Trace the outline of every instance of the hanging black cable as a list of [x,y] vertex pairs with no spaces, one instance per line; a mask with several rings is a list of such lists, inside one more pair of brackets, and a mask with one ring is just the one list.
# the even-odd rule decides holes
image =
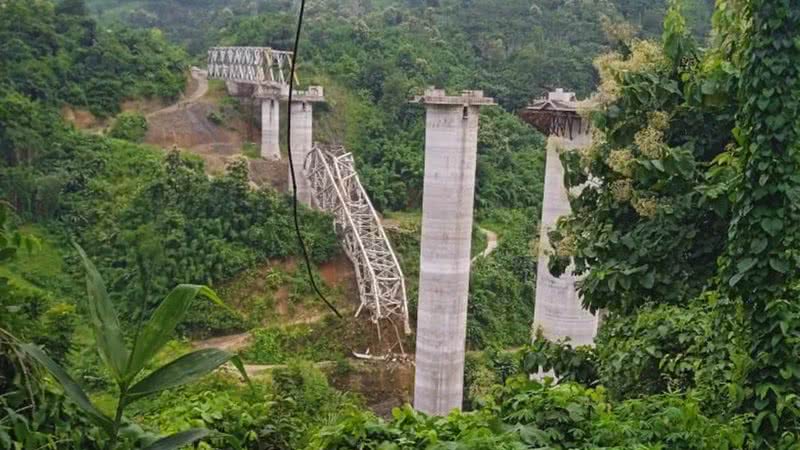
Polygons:
[[287,142],[289,165],[291,177],[293,204],[293,216],[296,235],[305,260],[308,277],[311,284],[314,290],[321,300],[335,313],[337,317],[342,318],[342,316],[339,312],[327,299],[319,289],[314,279],[311,267],[311,263],[306,246],[301,233],[298,214],[298,210],[297,187],[291,142],[291,108],[294,88],[295,68],[298,55],[301,32],[304,14],[305,0],[301,0],[300,4],[300,8],[290,67],[289,84],[287,124]]

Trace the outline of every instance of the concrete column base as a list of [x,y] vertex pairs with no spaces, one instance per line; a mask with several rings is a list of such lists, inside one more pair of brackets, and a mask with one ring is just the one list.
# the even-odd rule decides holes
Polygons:
[[[310,153],[313,147],[313,107],[311,102],[301,101],[293,101],[289,107],[291,118],[291,144],[292,158],[294,165],[297,188],[297,197],[299,201],[311,207],[312,197],[311,185],[304,167],[307,155]],[[291,172],[289,175],[288,191],[292,194]]]
[[572,345],[592,345],[598,328],[598,318],[583,308],[581,299],[575,287],[576,278],[571,272],[571,267],[560,277],[554,277],[548,270],[549,254],[553,251],[548,239],[548,233],[554,228],[558,218],[571,213],[567,192],[564,183],[564,171],[558,154],[559,148],[572,149],[587,146],[590,142],[589,134],[576,129],[573,140],[550,136],[547,147],[545,182],[540,233],[535,306],[533,327],[535,332],[540,329],[546,339],[553,341],[569,338]]
[[281,160],[279,140],[280,132],[280,105],[277,98],[263,98],[261,102],[262,123],[261,148],[261,157],[265,159],[274,160]]

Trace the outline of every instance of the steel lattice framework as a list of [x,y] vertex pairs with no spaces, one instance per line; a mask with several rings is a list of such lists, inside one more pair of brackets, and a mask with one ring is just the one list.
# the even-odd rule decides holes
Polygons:
[[292,52],[275,50],[268,47],[213,47],[208,50],[208,77],[212,79],[219,79],[241,83],[260,85],[272,84],[283,85],[288,84],[291,68]]
[[376,213],[359,179],[352,154],[345,152],[343,147],[322,148],[316,144],[304,163],[312,187],[315,207],[333,214],[336,233],[342,237],[345,251],[354,266],[360,294],[360,303],[356,316],[364,309],[370,312],[372,321],[379,325],[381,320],[387,319],[394,324],[401,320],[406,334],[410,333],[406,291],[404,278],[400,265]]

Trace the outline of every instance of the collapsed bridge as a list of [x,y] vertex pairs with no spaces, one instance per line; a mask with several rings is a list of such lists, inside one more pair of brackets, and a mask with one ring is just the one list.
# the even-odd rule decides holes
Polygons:
[[342,246],[354,266],[359,289],[360,304],[356,316],[365,310],[369,312],[373,322],[377,324],[380,336],[380,322],[386,320],[393,324],[401,322],[405,334],[411,333],[404,275],[377,213],[359,179],[352,154],[345,151],[343,147],[322,147],[316,144],[307,157],[304,169],[309,179],[313,194],[312,205],[333,215],[336,233],[343,238]]
[[[368,312],[372,321],[377,325],[380,338],[381,322],[389,322],[394,326],[398,336],[397,344],[402,346],[397,325],[401,325],[405,334],[411,333],[404,276],[396,256],[381,224],[380,219],[358,177],[353,157],[341,147],[323,148],[313,144],[313,103],[325,101],[321,86],[309,86],[306,91],[292,91],[292,103],[287,107],[292,120],[291,135],[293,160],[296,164],[297,200],[307,205],[331,213],[334,217],[335,230],[342,239],[342,245],[355,270],[359,292],[360,305],[355,316]],[[299,83],[296,74],[292,72],[292,53],[265,47],[215,47],[208,50],[208,77],[225,81],[230,95],[257,98],[262,104],[262,158],[274,161],[281,160],[279,144],[280,102],[289,100],[289,80]]]

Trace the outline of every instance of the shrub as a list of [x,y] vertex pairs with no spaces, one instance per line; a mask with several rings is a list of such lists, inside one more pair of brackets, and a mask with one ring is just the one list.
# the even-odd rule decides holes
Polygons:
[[507,379],[522,372],[521,360],[519,352],[493,348],[489,348],[481,352],[471,352],[467,354],[465,362],[464,380],[465,392],[465,407],[475,407],[490,402],[499,389],[504,385]]
[[147,120],[142,114],[125,112],[118,115],[115,120],[109,133],[111,137],[125,140],[137,143],[142,141],[147,133],[148,127]]
[[548,372],[552,370],[556,378],[560,381],[572,381],[588,386],[595,386],[598,382],[598,364],[596,351],[593,347],[587,346],[572,347],[568,341],[558,342],[550,342],[539,334],[533,344],[525,348],[522,353],[523,357],[522,367],[528,374],[534,374],[540,371]]
[[242,354],[247,361],[262,364],[283,364],[295,358],[301,358],[312,361],[329,360],[344,353],[340,343],[335,341],[336,336],[330,334],[329,330],[325,330],[325,326],[331,326],[326,322],[316,324],[313,328],[309,325],[302,324],[281,328],[263,328],[252,331],[253,342]]
[[260,150],[259,146],[252,142],[247,142],[242,145],[241,151],[244,155],[249,158],[253,159],[257,159],[261,157]]
[[407,407],[393,410],[393,421],[386,422],[364,412],[353,412],[335,425],[322,429],[311,441],[310,449],[456,449],[520,449],[529,448],[559,450],[564,449],[667,449],[673,450],[742,448],[744,438],[743,419],[734,418],[723,423],[703,416],[695,399],[674,394],[657,396],[614,404],[608,402],[603,388],[588,388],[571,383],[554,386],[529,380],[524,376],[510,379],[500,393],[497,403],[471,413],[452,412],[448,417],[431,417]]
[[602,388],[592,389],[570,383],[554,386],[518,378],[508,384],[500,409],[500,418],[514,430],[529,448],[542,448],[563,449],[570,448],[593,449],[599,448],[694,449],[721,449],[742,448],[744,437],[742,420],[737,418],[724,423],[702,416],[697,400],[674,394],[655,396],[615,404],[609,403]]
[[609,391],[610,396],[615,399],[626,399],[668,392],[698,390],[695,395],[704,399],[704,409],[718,412],[724,409],[727,396],[726,382],[730,381],[733,355],[737,350],[734,343],[729,342],[730,330],[720,320],[717,312],[703,305],[698,301],[688,308],[666,305],[647,307],[637,314],[629,316],[611,315],[601,329],[596,343],[600,381]]
[[304,448],[307,440],[320,426],[335,422],[343,414],[358,407],[359,403],[352,395],[342,394],[331,388],[320,371],[309,364],[292,362],[287,369],[275,371],[271,382],[254,380],[251,387],[243,385],[228,375],[218,373],[182,390],[169,391],[139,406],[137,412],[145,424],[169,433],[181,431],[194,426],[202,426],[221,433],[203,440],[213,448],[260,449],[284,450]]
[[252,325],[248,318],[236,310],[225,308],[220,308],[212,302],[206,299],[201,298],[194,304],[192,309],[188,311],[185,318],[178,327],[179,333],[190,335],[195,338],[205,339],[211,337],[244,332]]

